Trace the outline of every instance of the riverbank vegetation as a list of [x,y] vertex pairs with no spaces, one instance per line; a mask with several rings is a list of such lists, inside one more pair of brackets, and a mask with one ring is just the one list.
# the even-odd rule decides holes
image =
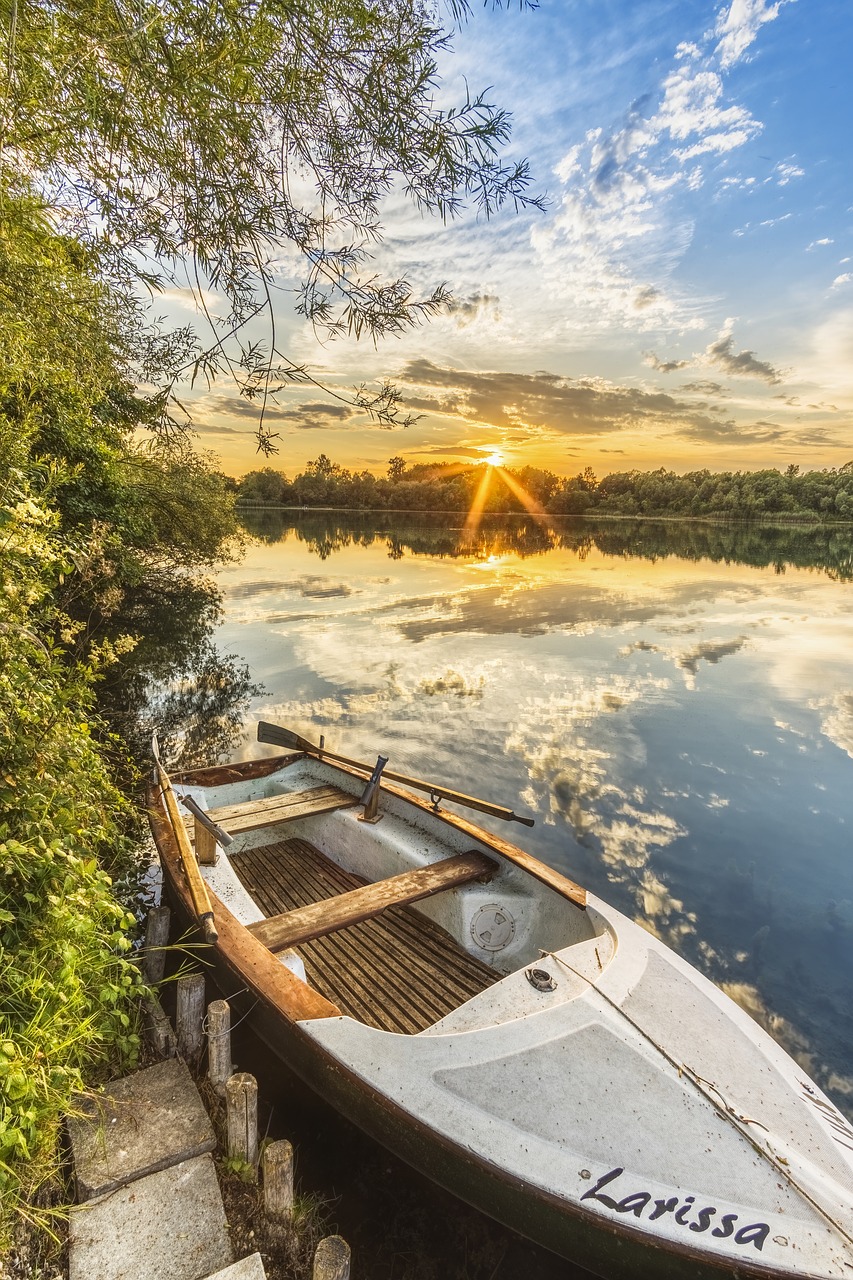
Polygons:
[[140,971],[130,962],[136,919],[131,906],[138,879],[135,852],[142,827],[138,808],[129,800],[138,774],[131,734],[120,734],[102,691],[140,667],[135,652],[143,633],[127,616],[139,594],[154,590],[161,576],[196,582],[199,569],[225,556],[235,532],[232,504],[210,462],[188,449],[139,442],[138,427],[152,411],[151,402],[136,392],[138,346],[116,292],[99,276],[95,259],[76,239],[56,232],[46,210],[30,191],[6,189],[0,209],[0,340],[4,354],[0,384],[0,941],[0,1202],[0,1242],[13,1230],[15,1209],[32,1216],[38,1183],[54,1167],[58,1120],[74,1094],[106,1071],[134,1062],[138,1047],[134,1018]]
[[535,514],[706,517],[729,520],[752,520],[764,518],[853,521],[853,460],[840,468],[801,471],[798,466],[742,472],[697,471],[682,475],[665,470],[612,473],[599,480],[589,466],[577,475],[562,477],[551,471],[527,466],[520,469],[450,463],[407,465],[401,457],[390,458],[386,476],[376,476],[367,471],[352,473],[322,454],[291,480],[272,466],[252,471],[236,482],[235,491],[239,505],[329,507],[416,512],[467,512],[475,503],[482,513],[531,512]]
[[[17,1214],[32,1217],[38,1182],[55,1163],[58,1120],[75,1092],[136,1054],[133,1008],[140,981],[131,963],[140,808],[132,801],[150,723],[159,722],[170,763],[191,764],[205,734],[205,755],[227,747],[252,687],[243,664],[217,653],[210,639],[219,599],[204,572],[235,551],[234,497],[208,457],[196,451],[178,393],[183,380],[215,380],[258,405],[258,447],[276,451],[263,411],[279,388],[315,380],[277,345],[272,295],[280,258],[302,263],[296,310],[325,333],[390,334],[430,316],[448,298],[443,285],[416,297],[405,280],[386,280],[365,263],[380,238],[379,202],[401,185],[420,207],[448,217],[468,201],[483,211],[527,203],[527,164],[499,158],[509,131],[507,115],[476,94],[454,109],[436,107],[437,57],[448,36],[422,6],[370,3],[204,6],[190,0],[104,5],[33,0],[3,9],[5,87],[0,101],[0,924],[0,1255],[8,1245]],[[404,421],[393,386],[356,391],[351,401],[382,424]],[[166,329],[153,319],[148,297],[170,290],[173,304],[196,306],[200,324]]]

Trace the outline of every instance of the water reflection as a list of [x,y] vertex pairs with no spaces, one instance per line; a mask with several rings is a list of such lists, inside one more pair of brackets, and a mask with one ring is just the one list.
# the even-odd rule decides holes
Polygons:
[[525,558],[557,549],[571,550],[582,560],[594,549],[610,557],[657,559],[673,556],[690,561],[705,560],[773,568],[780,575],[790,568],[819,569],[838,581],[853,581],[853,534],[848,526],[793,525],[789,526],[729,525],[693,521],[572,519],[484,516],[474,537],[467,531],[464,513],[419,514],[383,513],[296,512],[246,507],[241,513],[242,523],[254,537],[273,545],[292,535],[323,560],[348,547],[385,543],[391,560],[411,555],[498,557],[509,554]]
[[129,590],[113,612],[100,622],[99,633],[112,639],[126,635],[139,636],[136,646],[107,672],[97,691],[99,705],[111,726],[120,733],[138,767],[148,768],[152,730],[157,729],[162,755],[171,768],[186,768],[226,758],[240,739],[250,700],[262,693],[262,686],[252,680],[245,660],[233,653],[223,653],[214,641],[214,631],[222,616],[222,594],[214,582],[179,574],[160,580],[148,577]]
[[[251,717],[277,720],[357,759],[390,754],[394,767],[536,813],[538,825],[519,842],[641,921],[730,991],[805,1063],[843,1108],[851,1110],[853,1019],[847,975],[853,970],[853,870],[849,854],[853,787],[853,532],[838,528],[748,529],[696,524],[485,519],[472,544],[462,538],[464,518],[265,512],[246,521],[258,538],[244,564],[224,571],[223,644],[244,657],[269,694],[254,699]],[[259,750],[246,737],[241,753]]]

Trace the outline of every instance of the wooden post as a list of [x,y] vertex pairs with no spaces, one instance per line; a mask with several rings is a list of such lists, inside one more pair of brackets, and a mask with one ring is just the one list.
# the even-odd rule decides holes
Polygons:
[[319,1242],[315,1253],[312,1276],[314,1280],[349,1280],[350,1272],[350,1260],[351,1256],[349,1246],[341,1236],[331,1236],[323,1239]]
[[176,1031],[180,1053],[188,1062],[199,1059],[204,1042],[203,1021],[205,1005],[205,979],[203,973],[193,973],[179,978],[177,983],[176,1004]]
[[250,1073],[240,1073],[232,1074],[225,1085],[227,1128],[227,1153],[229,1158],[243,1160],[247,1165],[256,1166],[258,1157],[257,1106],[258,1098],[258,1086],[256,1080]]
[[270,1143],[265,1149],[262,1158],[264,1203],[266,1214],[275,1219],[288,1220],[292,1217],[294,1192],[294,1156],[292,1144],[285,1139]]
[[169,1020],[157,998],[153,997],[142,1002],[143,1019],[143,1032],[145,1041],[149,1049],[157,1060],[174,1057],[177,1051],[176,1037]]
[[202,865],[215,865],[217,858],[217,841],[213,834],[195,818],[194,824],[194,841],[197,860]]
[[208,1062],[208,1075],[215,1092],[220,1096],[224,1095],[225,1085],[233,1072],[231,1053],[230,1022],[230,1007],[226,1000],[215,1000],[208,1005],[207,1016]]
[[168,944],[170,925],[170,910],[168,906],[152,906],[147,914],[143,958],[143,975],[147,984],[154,985],[162,981],[165,971],[166,953],[165,948]]

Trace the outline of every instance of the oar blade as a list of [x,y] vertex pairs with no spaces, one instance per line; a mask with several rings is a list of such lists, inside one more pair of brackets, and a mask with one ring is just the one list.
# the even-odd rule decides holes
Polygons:
[[281,726],[276,725],[269,722],[262,721],[258,723],[257,740],[262,743],[266,743],[295,750],[305,750],[318,749],[305,739],[293,732]]

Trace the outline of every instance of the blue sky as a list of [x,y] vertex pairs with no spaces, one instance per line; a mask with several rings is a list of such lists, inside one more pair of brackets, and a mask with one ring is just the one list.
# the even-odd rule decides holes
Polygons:
[[[735,0],[723,4],[691,0],[546,0],[534,12],[475,10],[442,62],[442,101],[491,85],[493,100],[513,112],[512,154],[529,156],[537,187],[549,196],[546,213],[503,214],[489,222],[467,214],[449,226],[416,215],[400,198],[388,200],[378,270],[403,274],[419,289],[447,280],[457,301],[429,326],[377,347],[342,340],[326,346],[282,308],[291,355],[342,387],[388,376],[398,382],[421,421],[392,434],[304,389],[286,393],[271,425],[282,434],[275,465],[291,473],[322,451],[351,467],[378,470],[392,453],[414,460],[477,458],[500,449],[511,466],[539,465],[567,474],[591,464],[597,472],[665,466],[678,470],[840,465],[853,458],[853,199],[848,151],[853,116],[849,69],[853,16],[850,0]],[[194,405],[201,443],[219,452],[226,469],[238,474],[260,464],[252,451],[250,410],[220,384]],[[283,284],[292,265],[282,258]]]

